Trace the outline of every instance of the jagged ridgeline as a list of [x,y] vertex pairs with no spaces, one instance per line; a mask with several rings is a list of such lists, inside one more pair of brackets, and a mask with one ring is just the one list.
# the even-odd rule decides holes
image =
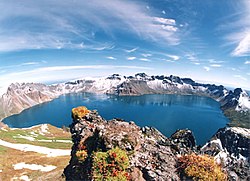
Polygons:
[[235,126],[239,126],[247,128],[250,128],[250,98],[246,91],[238,88],[233,91],[226,89],[223,85],[206,84],[198,83],[189,78],[181,78],[177,76],[163,76],[165,75],[157,76],[149,76],[144,73],[139,73],[133,76],[123,76],[116,74],[114,74],[108,77],[83,79],[49,86],[37,83],[32,83],[12,84],[8,87],[7,92],[0,97],[0,120],[8,116],[19,113],[23,110],[44,102],[52,100],[63,94],[71,93],[84,92],[120,95],[132,95],[155,94],[170,94],[197,95],[210,97],[219,102],[224,113],[231,121],[228,125]]
[[245,128],[233,127],[221,128],[203,147],[197,146],[193,133],[189,130],[178,130],[169,138],[166,137],[153,127],[139,127],[133,122],[129,122],[119,119],[106,120],[99,115],[97,111],[88,110],[86,107],[80,106],[72,110],[72,123],[70,127],[73,143],[69,165],[65,168],[64,173],[66,180],[127,180],[153,180],[157,181],[174,180],[250,180],[249,168],[250,160],[249,161],[250,151],[250,130]]

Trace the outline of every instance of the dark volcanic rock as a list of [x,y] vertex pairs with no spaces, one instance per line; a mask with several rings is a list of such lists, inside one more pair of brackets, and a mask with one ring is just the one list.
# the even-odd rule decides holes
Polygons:
[[217,162],[223,165],[223,166],[227,171],[229,176],[229,180],[250,180],[250,172],[249,174],[250,166],[250,130],[248,129],[237,127],[229,127],[223,128],[218,130],[218,131],[205,146],[202,147],[201,150],[204,153],[214,156]]
[[194,151],[196,146],[196,143],[195,138],[191,130],[186,129],[184,130],[178,130],[173,134],[171,135],[170,139],[172,144],[171,146],[177,153],[181,154],[190,153]]
[[[126,122],[120,119],[115,119],[108,121],[104,119],[95,111],[91,111],[86,113],[84,117],[76,119],[74,115],[73,122],[70,127],[73,143],[70,163],[65,169],[64,173],[67,180],[92,180],[92,153],[98,151],[107,151],[112,149],[118,147],[126,152],[129,158],[130,166],[128,170],[132,180],[180,180],[177,170],[177,155],[182,155],[195,153],[198,154],[208,154],[214,157],[217,163],[222,165],[223,169],[227,172],[229,180],[250,180],[249,168],[250,140],[250,130],[236,127],[226,128],[221,129],[213,136],[209,142],[200,149],[197,148],[196,142],[192,132],[188,129],[184,130],[178,130],[168,138],[163,135],[155,128],[145,126],[141,128],[133,122]],[[79,161],[76,155],[77,151],[83,148],[85,149],[88,155],[83,162]]]

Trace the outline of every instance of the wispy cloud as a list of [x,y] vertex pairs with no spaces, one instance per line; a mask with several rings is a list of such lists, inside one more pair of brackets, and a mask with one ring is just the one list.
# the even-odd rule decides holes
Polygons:
[[152,61],[146,58],[140,58],[141,61],[150,62]]
[[139,48],[135,47],[137,48],[129,49],[130,50],[125,50],[125,52],[130,53],[134,52]]
[[245,61],[244,64],[250,64],[250,61]]
[[213,59],[209,59],[208,61],[209,63],[213,63],[217,64],[224,63],[224,61],[215,60]]
[[27,62],[20,64],[24,66],[27,65],[36,65],[40,63],[41,62]]
[[167,57],[171,58],[171,59],[176,61],[180,59],[180,57],[176,55],[174,55],[166,54]]
[[[243,1],[239,1],[234,5],[235,7],[237,12],[235,16],[234,14],[234,19],[236,19],[236,21],[231,22],[223,26],[224,29],[227,33],[225,37],[227,41],[227,45],[229,45],[233,46],[233,50],[231,51],[231,55],[236,57],[241,56],[249,56],[250,54],[250,20],[249,22],[250,16],[250,1],[248,0],[241,0]],[[231,21],[232,17],[230,17]]]
[[140,54],[144,57],[148,57],[152,56],[152,54],[146,53],[142,54]]
[[214,67],[219,68],[217,67],[222,67],[222,65],[218,64],[211,64],[210,67]]
[[105,58],[112,60],[114,60],[118,59],[112,56],[109,56]]
[[135,57],[127,57],[127,60],[135,60],[137,58]]
[[187,53],[185,56],[186,58],[192,62],[199,62],[199,60],[196,55],[197,54],[191,53]]
[[[1,11],[0,24],[0,51],[12,51],[28,49],[51,49],[74,48],[82,49],[89,48],[91,44],[93,49],[100,50],[106,49],[107,47],[98,47],[98,42],[95,38],[95,31],[101,30],[110,38],[115,37],[117,31],[136,35],[140,39],[163,43],[170,45],[174,45],[179,43],[179,38],[175,31],[175,21],[171,19],[165,19],[157,18],[150,12],[145,9],[143,3],[131,1],[115,0],[111,0],[107,3],[96,0],[88,1],[76,1],[72,2],[67,0],[61,0],[60,3],[48,0],[40,1],[27,0],[23,2],[10,1],[0,1],[0,8],[5,10]],[[16,23],[5,23],[7,21]],[[166,26],[174,26],[171,28]],[[102,41],[102,44],[107,43]]]
[[208,72],[209,70],[210,72],[210,67],[204,66],[203,68]]

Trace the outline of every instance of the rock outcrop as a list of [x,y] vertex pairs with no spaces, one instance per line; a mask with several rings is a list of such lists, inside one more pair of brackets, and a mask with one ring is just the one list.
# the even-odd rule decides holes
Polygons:
[[[169,146],[165,146],[167,139],[166,137],[156,130],[152,128],[140,128],[132,122],[129,123],[119,119],[115,119],[108,121],[104,120],[96,111],[92,111],[82,118],[74,119],[70,127],[71,128],[72,138],[74,144],[72,148],[71,159],[69,164],[64,172],[67,180],[92,180],[91,171],[92,160],[91,156],[93,152],[100,151],[104,152],[116,147],[118,147],[127,152],[130,164],[129,172],[132,180],[170,180],[168,179],[179,180],[175,167],[176,163],[176,157]],[[89,156],[83,163],[78,160],[75,153],[82,147],[85,148]]]
[[212,137],[210,141],[201,148],[201,152],[207,154],[214,156],[216,161],[224,167],[227,171],[231,180],[249,180],[250,178],[249,169],[250,171],[250,130],[248,129],[237,127],[228,127],[219,129],[217,133]]
[[[72,114],[73,122],[70,127],[73,143],[70,164],[64,169],[64,174],[67,180],[92,180],[96,178],[93,174],[97,172],[93,169],[93,165],[96,165],[94,155],[99,152],[105,154],[112,150],[119,148],[127,154],[129,161],[129,165],[126,171],[128,180],[186,180],[191,179],[179,173],[178,159],[183,155],[199,155],[208,154],[215,160],[218,165],[221,165],[229,180],[247,180],[250,178],[249,169],[249,143],[250,145],[249,129],[237,128],[236,127],[220,129],[211,139],[208,143],[201,148],[197,147],[193,133],[189,130],[177,130],[169,139],[154,128],[145,126],[141,128],[133,122],[127,122],[120,119],[106,120],[99,115],[96,111],[89,111],[84,107],[74,108]],[[103,168],[101,161],[98,166]],[[208,160],[211,158],[207,158],[203,160]],[[206,165],[206,163],[201,164]]]

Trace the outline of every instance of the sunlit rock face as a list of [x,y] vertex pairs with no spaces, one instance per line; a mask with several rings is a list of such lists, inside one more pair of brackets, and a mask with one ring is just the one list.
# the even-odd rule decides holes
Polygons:
[[250,177],[249,172],[249,157],[250,129],[235,127],[228,127],[221,129],[202,147],[196,145],[196,141],[191,130],[186,129],[184,130],[178,130],[168,138],[163,135],[154,128],[145,126],[141,128],[133,122],[129,122],[119,119],[106,120],[99,115],[97,111],[90,111],[85,107],[79,107],[72,110],[72,115],[73,121],[70,127],[73,143],[71,155],[71,159],[69,165],[65,168],[64,173],[68,180],[91,180],[95,177],[96,169],[93,173],[93,165],[96,165],[95,160],[99,160],[94,156],[98,153],[105,154],[118,149],[125,151],[121,154],[126,154],[129,160],[129,165],[126,169],[126,174],[132,180],[186,180],[191,178],[179,174],[178,159],[181,155],[201,155],[205,154],[209,155],[215,160],[216,164],[221,165],[222,169],[227,175],[229,180],[248,180]]

